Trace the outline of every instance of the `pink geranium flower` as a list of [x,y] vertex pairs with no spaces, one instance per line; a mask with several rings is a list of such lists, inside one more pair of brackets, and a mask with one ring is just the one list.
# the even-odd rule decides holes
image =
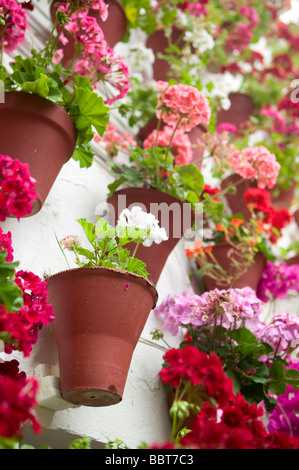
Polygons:
[[158,97],[158,104],[156,112],[157,118],[162,120],[171,127],[178,127],[186,132],[190,131],[199,124],[208,124],[211,117],[211,110],[208,99],[197,88],[183,84],[172,85],[165,89],[165,82],[158,82],[157,90],[162,92]]
[[267,148],[262,145],[260,146],[255,146],[246,148],[241,151],[236,150],[231,153],[229,157],[229,163],[232,169],[234,169],[241,177],[248,179],[257,179],[259,189],[267,187],[270,189],[274,187],[280,170],[280,165],[277,161],[275,155],[270,152]]
[[28,422],[33,426],[33,431],[38,434],[41,430],[41,426],[35,417],[33,411],[38,404],[37,400],[38,382],[34,377],[27,378],[25,372],[19,372],[19,362],[13,359],[12,361],[0,363],[0,436],[6,438],[12,438],[16,436],[21,436],[21,429],[24,424]]
[[157,133],[157,130],[152,131],[148,137],[145,140],[143,144],[144,148],[153,148],[155,144],[156,146],[168,148],[170,144],[170,149],[174,157],[175,165],[185,165],[191,162],[193,158],[192,144],[188,135],[180,129],[175,132],[173,137],[171,141],[174,129],[166,125],[162,130]]
[[4,20],[5,24],[1,26],[0,30],[1,32],[1,38],[3,43],[3,47],[5,52],[11,52],[15,50],[19,45],[23,44],[25,37],[25,32],[30,29],[27,20],[27,13],[21,3],[20,3],[15,0],[0,0],[0,13],[4,16]]
[[8,217],[12,215],[19,219],[31,213],[33,205],[33,201],[38,198],[37,194],[34,188],[36,180],[30,176],[28,164],[21,163],[18,159],[14,159],[7,155],[0,154],[0,220],[3,221]]

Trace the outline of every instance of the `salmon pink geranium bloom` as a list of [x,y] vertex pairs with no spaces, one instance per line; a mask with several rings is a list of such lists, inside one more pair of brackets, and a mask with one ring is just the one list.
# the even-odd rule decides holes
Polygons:
[[229,161],[231,168],[235,170],[241,177],[248,179],[256,179],[259,188],[263,188],[268,187],[269,189],[273,188],[276,183],[281,166],[277,161],[275,155],[262,145],[256,146],[245,148],[242,151],[236,150],[231,153],[229,157]]
[[157,90],[162,92],[158,97],[158,104],[156,114],[158,119],[162,119],[167,124],[172,127],[177,127],[187,132],[191,131],[195,127],[200,124],[207,124],[210,122],[211,114],[211,109],[208,100],[204,94],[194,87],[183,84],[171,85],[168,88],[168,83],[164,82],[158,82],[157,86]]

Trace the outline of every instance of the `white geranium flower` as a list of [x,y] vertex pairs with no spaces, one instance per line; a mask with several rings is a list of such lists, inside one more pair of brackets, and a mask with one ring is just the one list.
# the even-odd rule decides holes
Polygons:
[[72,251],[71,248],[71,244],[74,243],[77,245],[80,245],[81,243],[81,239],[79,236],[75,235],[69,235],[60,240],[60,244],[63,249],[68,249],[66,250]]
[[198,30],[194,30],[193,32],[187,31],[185,34],[184,38],[187,42],[189,40],[193,45],[199,53],[203,53],[207,50],[209,50],[213,49],[215,45],[213,37],[204,29],[203,28]]
[[[229,109],[231,104],[229,98],[229,94],[235,92],[239,91],[243,80],[243,76],[239,75],[234,76],[228,72],[223,73],[225,74],[211,73],[207,72],[202,75],[203,92],[208,96],[213,99],[218,99],[224,109]],[[212,83],[213,85],[212,89],[208,86]]]
[[117,226],[123,227],[136,227],[137,229],[145,231],[148,235],[147,236],[142,244],[147,247],[151,246],[153,242],[159,244],[163,241],[168,239],[166,232],[164,228],[159,227],[159,222],[153,214],[145,212],[138,206],[133,206],[131,210],[127,208],[122,211],[117,222]]

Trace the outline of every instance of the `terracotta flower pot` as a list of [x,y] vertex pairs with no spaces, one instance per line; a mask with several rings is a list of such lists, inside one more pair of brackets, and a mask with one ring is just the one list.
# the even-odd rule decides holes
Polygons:
[[[266,262],[265,258],[262,253],[258,252],[255,257],[253,264],[248,267],[246,271],[230,283],[225,284],[205,275],[203,279],[207,292],[216,288],[221,289],[237,288],[250,287],[254,290],[256,290]],[[228,253],[231,247],[227,242],[222,242],[213,246],[213,254],[219,264],[228,274],[228,276],[236,276],[236,269],[231,265]]]
[[155,307],[157,300],[157,292],[155,288],[149,281],[142,277],[115,269],[98,267],[88,267],[68,270],[54,275],[47,279],[49,301],[53,306],[55,317],[53,324],[58,353],[62,396],[67,401],[78,405],[93,406],[107,406],[116,404],[121,401],[132,356],[151,309]]
[[231,210],[233,214],[238,214],[238,213],[242,214],[246,217],[250,216],[245,200],[243,196],[246,191],[250,188],[256,188],[257,186],[255,181],[250,181],[243,178],[237,174],[233,174],[221,181],[221,188],[222,190],[226,189],[229,185],[235,186],[235,193],[231,195],[228,191],[224,195]]
[[23,163],[28,163],[31,176],[38,180],[35,188],[38,194],[38,199],[34,204],[31,215],[36,214],[42,207],[62,167],[72,156],[75,147],[77,135],[73,120],[61,106],[36,95],[20,92],[5,92],[5,103],[0,103],[0,153],[19,159]]
[[[153,76],[154,80],[159,81],[157,80],[168,81],[169,79],[169,75],[170,66],[168,61],[162,58],[157,57],[159,53],[166,54],[166,50],[168,46],[168,40],[165,34],[163,29],[159,29],[149,36],[146,43],[147,47],[152,49],[155,56],[155,60],[153,66]],[[183,31],[177,28],[173,28],[172,35],[172,43],[177,45],[181,50],[184,44],[184,41],[179,39],[183,36]]]
[[284,261],[288,266],[292,265],[297,264],[299,265],[299,255],[296,255]]
[[106,201],[112,206],[111,223],[115,225],[122,210],[134,205],[140,205],[144,211],[153,213],[159,221],[160,227],[164,227],[169,239],[159,244],[154,243],[149,247],[139,246],[135,257],[142,260],[146,265],[150,280],[155,284],[157,283],[168,257],[183,235],[186,230],[192,227],[193,217],[190,205],[168,194],[152,188],[127,188],[116,192]]
[[226,123],[230,123],[238,127],[243,123],[246,123],[250,118],[254,110],[254,104],[252,98],[248,94],[238,93],[231,93],[229,96],[231,103],[231,107],[227,110],[221,109],[217,114],[217,124]]
[[293,214],[294,219],[298,227],[299,227],[299,209],[297,209]]
[[296,186],[297,185],[296,181],[292,181],[292,182],[291,186],[287,189],[285,190],[276,185],[273,189],[270,190],[271,199],[271,203],[274,207],[276,209],[284,208],[289,209],[295,196]]
[[[104,34],[104,37],[107,43],[108,47],[113,48],[115,44],[123,39],[127,29],[127,19],[123,6],[116,0],[106,0],[105,3],[109,5],[108,12],[108,17],[106,21],[102,21],[99,14],[99,11],[91,8],[89,10],[89,16],[95,17]],[[67,66],[73,57],[75,50],[75,42],[71,34],[65,33],[69,41],[66,45],[60,45],[64,52],[63,64]],[[50,14],[53,22],[55,21],[57,8],[61,4],[65,4],[68,0],[54,0],[50,7]]]

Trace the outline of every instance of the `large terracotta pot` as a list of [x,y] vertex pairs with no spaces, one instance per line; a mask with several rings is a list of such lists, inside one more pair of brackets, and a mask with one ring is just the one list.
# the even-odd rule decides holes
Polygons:
[[133,353],[146,322],[151,309],[155,307],[157,300],[157,292],[154,286],[145,278],[126,272],[115,269],[98,267],[89,267],[67,270],[54,275],[47,279],[49,301],[53,306],[55,317],[53,324],[58,353],[62,396],[67,401],[78,405],[93,406],[107,406],[116,404],[121,401]]
[[[98,10],[90,8],[89,11],[89,16],[95,17],[103,32],[105,40],[110,48],[114,47],[116,43],[122,40],[127,30],[127,19],[123,6],[116,0],[106,0],[105,3],[109,5],[108,12],[108,17],[105,22],[101,20]],[[65,34],[69,41],[66,45],[60,45],[64,52],[63,64],[67,66],[73,57],[75,49],[74,44],[75,43],[72,35],[65,32]],[[50,13],[53,23],[56,16],[56,11],[60,3],[61,4],[65,4],[68,0],[54,0],[50,7]]]
[[71,158],[74,151],[77,136],[73,120],[61,106],[39,96],[21,92],[5,92],[5,102],[0,104],[0,153],[19,159],[23,163],[28,163],[31,176],[38,180],[35,188],[38,194],[38,199],[34,204],[31,215],[36,214],[42,207],[63,165]]
[[[147,47],[152,49],[155,56],[155,60],[153,66],[153,77],[156,81],[160,80],[165,81],[169,81],[169,78],[176,78],[174,77],[169,77],[170,66],[168,61],[164,59],[159,57],[159,54],[167,54],[166,50],[168,46],[168,40],[163,29],[159,29],[149,36],[146,43]],[[172,33],[172,43],[177,45],[181,50],[185,42],[181,39],[183,35],[183,31],[177,28],[173,28]]]
[[[253,264],[249,266],[245,272],[231,282],[225,283],[217,281],[217,280],[207,276],[207,275],[203,277],[205,288],[208,291],[212,290],[216,288],[221,289],[237,288],[250,287],[254,290],[256,290],[266,262],[265,258],[262,253],[258,252],[255,257]],[[236,269],[231,265],[228,254],[232,247],[226,242],[222,242],[213,246],[213,254],[220,266],[231,276],[236,276]]]
[[228,96],[232,104],[228,110],[221,109],[217,114],[217,124],[226,123],[230,123],[238,127],[249,120],[254,110],[254,104],[252,99],[249,95],[241,93],[235,92],[237,93],[232,93]]
[[224,195],[229,206],[233,214],[237,214],[239,213],[243,215],[248,218],[250,214],[247,207],[245,200],[243,196],[246,191],[250,188],[256,188],[257,185],[255,180],[250,181],[241,177],[237,174],[233,174],[225,178],[221,183],[221,189],[224,190],[231,184],[235,189],[235,193],[231,195],[228,191]]
[[160,227],[164,227],[169,239],[159,244],[154,243],[149,247],[139,246],[135,257],[141,260],[146,264],[150,279],[155,285],[158,281],[161,273],[170,254],[184,234],[186,230],[192,227],[193,217],[190,205],[168,194],[152,188],[128,188],[114,192],[112,196],[108,198],[108,203],[111,204],[111,223],[115,225],[122,210],[131,206],[136,205],[141,206],[144,211],[152,213],[159,221]]

